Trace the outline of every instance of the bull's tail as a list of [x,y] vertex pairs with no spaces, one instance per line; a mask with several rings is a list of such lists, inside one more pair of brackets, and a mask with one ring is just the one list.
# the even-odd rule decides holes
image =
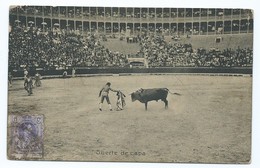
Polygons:
[[180,93],[172,92],[167,88],[164,89],[167,90],[169,93],[180,96],[181,94]]

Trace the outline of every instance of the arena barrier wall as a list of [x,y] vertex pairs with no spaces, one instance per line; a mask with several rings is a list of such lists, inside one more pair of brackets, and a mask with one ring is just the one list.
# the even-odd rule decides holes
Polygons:
[[[80,68],[75,67],[76,71],[76,75],[82,76],[87,75],[91,76],[91,74],[94,76],[101,74],[103,75],[124,74],[124,75],[137,74],[164,74],[169,73],[192,74],[243,74],[252,75],[252,67],[239,67],[235,68],[235,67],[230,68],[216,67],[212,68],[208,67],[169,67],[147,68],[111,68],[113,67],[107,68],[84,68],[80,67]],[[37,70],[37,72],[39,72],[42,76],[46,76],[61,77],[64,71],[67,71],[68,76],[72,76],[72,69],[68,69],[64,70]],[[12,73],[13,77],[22,77],[24,76],[24,72],[22,71],[13,71]],[[29,70],[29,74],[31,75],[35,75],[36,71],[36,70]]]

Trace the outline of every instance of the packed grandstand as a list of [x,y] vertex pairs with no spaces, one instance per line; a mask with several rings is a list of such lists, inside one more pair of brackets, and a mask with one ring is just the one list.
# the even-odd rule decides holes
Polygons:
[[[9,68],[18,70],[27,67],[50,69],[63,69],[67,67],[131,67],[132,58],[139,58],[143,63],[143,67],[251,67],[253,63],[253,54],[252,45],[246,46],[234,40],[233,43],[238,43],[233,47],[226,46],[218,48],[214,46],[208,47],[203,46],[199,47],[194,47],[195,43],[185,39],[189,39],[199,35],[203,39],[213,36],[216,44],[226,40],[226,36],[231,35],[241,36],[248,34],[252,42],[253,22],[253,15],[251,10],[237,9],[169,8],[119,8],[97,7],[79,7],[19,6],[10,9],[9,55]],[[115,41],[125,44],[124,48],[134,45],[136,50],[131,53],[123,52],[109,47],[108,43],[116,45]]]

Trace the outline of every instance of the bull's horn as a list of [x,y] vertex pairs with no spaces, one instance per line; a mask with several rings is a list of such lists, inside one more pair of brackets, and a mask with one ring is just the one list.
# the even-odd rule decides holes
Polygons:
[[138,92],[143,90],[144,89],[140,88],[137,90]]

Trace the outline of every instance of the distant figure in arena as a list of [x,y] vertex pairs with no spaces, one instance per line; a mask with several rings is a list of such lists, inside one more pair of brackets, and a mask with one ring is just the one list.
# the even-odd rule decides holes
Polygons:
[[101,96],[101,101],[99,105],[99,110],[102,111],[102,105],[105,98],[109,106],[110,111],[112,111],[112,107],[109,99],[109,95],[108,95],[110,90],[113,92],[119,92],[115,90],[114,91],[111,87],[110,88],[111,84],[110,82],[106,83],[106,85],[100,90],[99,97]]
[[24,69],[24,79],[25,81],[27,74],[28,76],[28,73],[27,69]]
[[35,81],[34,85],[37,87],[40,87],[41,85],[41,75],[37,72],[35,75]]
[[32,93],[33,95],[32,90],[33,86],[33,82],[31,76],[28,74],[27,73],[24,83],[24,87],[27,92],[28,92],[28,96],[30,96]]
[[76,71],[74,67],[72,70],[72,77],[76,77],[75,76]]
[[13,87],[12,86],[13,78],[12,80],[13,77],[10,71],[8,74],[8,83],[9,87]]
[[125,105],[126,105],[124,97],[127,97],[120,91],[117,92],[117,98],[118,96],[117,100],[117,104],[116,102],[117,110],[116,108],[117,111],[122,110],[123,110]]
[[64,71],[62,77],[65,78],[67,77],[67,71]]

